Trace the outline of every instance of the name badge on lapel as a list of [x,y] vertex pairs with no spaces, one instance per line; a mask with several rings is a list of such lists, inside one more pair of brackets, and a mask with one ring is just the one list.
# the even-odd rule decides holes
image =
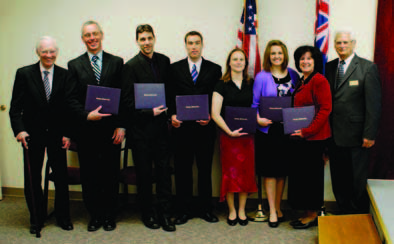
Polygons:
[[359,81],[357,80],[351,80],[353,81],[349,81],[349,86],[358,86],[359,85]]

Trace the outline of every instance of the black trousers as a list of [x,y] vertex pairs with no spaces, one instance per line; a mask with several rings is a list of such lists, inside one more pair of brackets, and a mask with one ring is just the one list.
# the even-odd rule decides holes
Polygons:
[[334,141],[331,140],[329,150],[330,162],[331,178],[333,190],[337,203],[342,213],[346,214],[369,213],[369,203],[367,191],[366,189],[368,173],[368,167],[369,149],[361,147],[341,147],[336,145]]
[[90,127],[86,127],[77,138],[77,143],[81,177],[82,184],[83,198],[86,207],[91,217],[99,218],[104,217],[115,217],[118,199],[119,186],[118,179],[120,167],[120,153],[121,145],[115,145],[112,138],[114,131],[114,129],[102,126],[97,126],[92,123]]
[[324,203],[324,168],[323,153],[326,146],[326,141],[309,141],[302,139],[298,140],[291,140],[295,151],[294,155],[294,159],[290,164],[290,168],[288,180],[288,198],[291,205],[294,209],[301,210],[320,210]]
[[[211,121],[207,126],[202,126],[193,120],[189,122],[183,122],[179,128],[174,128],[173,132],[175,144],[174,151],[175,177],[178,211],[189,213],[193,211],[198,212],[210,212],[212,209],[212,164],[214,149],[214,145],[216,134],[216,129],[214,123]],[[195,158],[198,174],[198,199],[193,206],[192,202],[193,194],[193,174],[192,169]]]
[[[46,211],[44,201],[48,201],[44,197],[42,187],[42,170],[45,153],[45,149],[55,180],[55,214],[57,219],[66,219],[70,218],[69,211],[69,195],[67,179],[67,169],[66,150],[62,149],[62,136],[54,135],[48,132],[43,134],[37,135],[31,134],[28,144],[28,154],[30,161],[30,168],[28,167],[26,153],[24,156],[24,190],[27,203],[30,214],[30,223],[40,225],[45,221],[46,215]],[[34,215],[34,211],[36,215],[38,223],[35,222]]]
[[[142,211],[142,215],[146,216],[154,214],[157,206],[160,214],[168,214],[171,208],[172,192],[172,187],[171,170],[169,162],[169,134],[167,120],[164,115],[147,120],[142,124],[140,126],[136,125],[130,130],[132,135],[128,140],[131,140],[131,144],[134,164],[136,168],[137,178],[137,188],[139,201]],[[156,182],[156,199],[153,198],[152,185],[155,180]]]

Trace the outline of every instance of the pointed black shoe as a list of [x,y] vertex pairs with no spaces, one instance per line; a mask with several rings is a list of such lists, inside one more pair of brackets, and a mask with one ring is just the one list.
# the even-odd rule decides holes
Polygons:
[[176,230],[175,224],[173,222],[170,217],[167,216],[163,214],[159,215],[159,222],[161,226],[164,231],[172,232]]
[[58,219],[57,221],[57,225],[64,230],[68,231],[73,230],[73,226],[72,222],[68,219]]
[[295,229],[306,229],[311,227],[316,226],[318,225],[317,218],[315,218],[315,219],[307,223],[305,223],[305,224],[300,221],[294,224],[293,227]]
[[160,225],[156,217],[152,215],[153,216],[146,216],[142,217],[142,220],[144,224],[147,228],[154,229],[159,229],[160,227]]

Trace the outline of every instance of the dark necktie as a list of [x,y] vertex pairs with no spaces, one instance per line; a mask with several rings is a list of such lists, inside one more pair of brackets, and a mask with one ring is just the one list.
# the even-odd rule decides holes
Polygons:
[[336,83],[336,87],[337,89],[342,82],[344,78],[344,70],[345,64],[346,64],[344,60],[341,60],[338,68]]
[[95,54],[92,58],[92,62],[91,62],[95,76],[98,83],[100,82],[100,77],[101,73],[99,65],[97,64],[97,60],[99,59]]
[[196,83],[197,77],[198,77],[198,73],[196,67],[195,63],[194,65],[193,63],[191,75],[194,83]]
[[43,81],[45,90],[46,96],[47,101],[49,101],[51,92],[49,81],[49,71],[43,71],[44,75]]

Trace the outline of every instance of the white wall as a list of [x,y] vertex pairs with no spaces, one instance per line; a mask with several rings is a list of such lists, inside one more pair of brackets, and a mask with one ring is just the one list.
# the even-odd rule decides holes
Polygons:
[[[35,43],[40,36],[51,35],[57,39],[60,49],[57,64],[66,67],[68,61],[84,52],[85,48],[80,38],[80,27],[83,22],[90,19],[97,20],[102,26],[104,33],[104,50],[122,57],[127,61],[139,51],[135,41],[135,29],[138,24],[149,23],[154,27],[157,39],[156,50],[165,53],[174,61],[185,57],[183,37],[191,29],[199,30],[204,36],[204,57],[218,63],[223,67],[227,54],[235,44],[243,2],[242,0],[174,0],[170,1],[156,0],[135,1],[125,0],[102,1],[98,0],[71,0],[67,1],[55,0],[49,2],[42,0],[29,1],[25,0],[2,0],[0,4],[0,28],[1,32],[0,45],[0,103],[9,106],[14,76],[17,68],[38,61],[34,51]],[[263,52],[266,44],[270,39],[280,39],[286,43],[291,55],[298,45],[308,44],[312,45],[314,40],[315,0],[258,0],[259,36],[260,51]],[[347,26],[353,29],[358,39],[357,53],[369,59],[373,58],[377,0],[343,0],[331,2],[330,31]],[[5,112],[0,113],[0,174],[3,187],[23,187],[22,153],[11,132],[8,116]],[[217,155],[215,155],[214,174],[214,195],[219,195],[220,168]],[[336,57],[332,44],[332,34],[330,40],[329,60]],[[326,199],[333,199],[332,193],[327,192]],[[291,56],[290,67],[294,67],[294,62]],[[76,157],[72,155],[74,162]],[[330,185],[329,179],[326,185]]]

